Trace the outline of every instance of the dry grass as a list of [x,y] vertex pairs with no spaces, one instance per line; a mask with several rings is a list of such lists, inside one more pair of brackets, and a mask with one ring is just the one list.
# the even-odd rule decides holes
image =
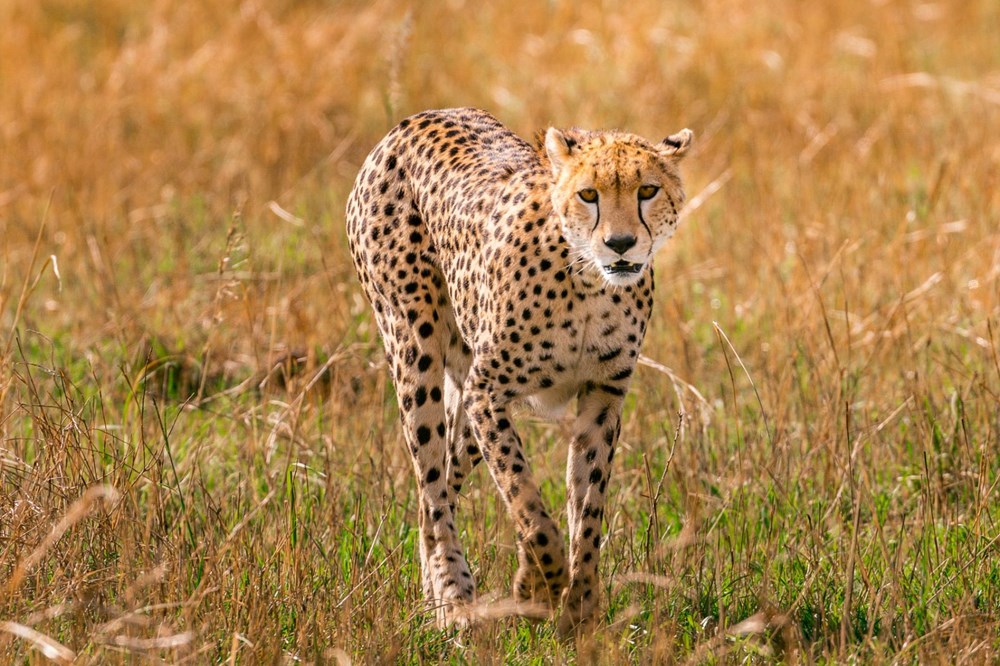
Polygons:
[[[8,0],[0,5],[0,556],[0,662],[128,663],[140,656],[174,662],[546,661],[988,663],[1000,656],[1000,152],[1000,8],[990,0],[959,3],[914,1],[537,3],[235,2]],[[707,194],[660,260],[655,319],[629,404],[608,516],[604,569],[607,612],[594,636],[574,646],[557,643],[549,626],[505,618],[501,602],[481,610],[490,620],[458,638],[427,627],[416,566],[412,485],[380,352],[342,240],[343,203],[361,159],[384,132],[408,112],[457,104],[487,107],[524,136],[548,124],[626,128],[655,138],[686,125],[698,132],[697,152],[685,165],[690,192]],[[489,480],[479,472],[463,506],[465,540],[483,597],[510,589],[512,534]],[[563,426],[523,422],[550,503],[562,499]]]

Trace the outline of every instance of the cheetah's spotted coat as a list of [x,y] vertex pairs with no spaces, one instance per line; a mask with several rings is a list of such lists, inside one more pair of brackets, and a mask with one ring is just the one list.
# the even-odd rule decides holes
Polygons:
[[[476,588],[455,531],[455,503],[465,478],[480,460],[485,460],[516,526],[518,561],[513,593],[518,598],[563,607],[558,627],[565,635],[596,611],[601,525],[624,399],[644,335],[653,299],[652,255],[673,232],[684,196],[676,165],[692,143],[688,129],[655,144],[625,133],[549,129],[542,149],[535,149],[482,110],[453,109],[420,113],[401,122],[372,150],[359,175],[346,207],[349,244],[363,288],[374,309],[398,397],[404,436],[413,460],[418,486],[422,586],[426,598],[436,603],[440,623],[462,620],[463,607],[474,600]],[[543,503],[510,416],[511,404],[520,400],[548,410],[575,399],[578,408],[567,468],[569,552],[567,559],[561,533]]]

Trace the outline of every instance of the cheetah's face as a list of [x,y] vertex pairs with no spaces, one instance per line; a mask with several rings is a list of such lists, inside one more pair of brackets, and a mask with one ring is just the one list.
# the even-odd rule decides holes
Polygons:
[[610,285],[625,286],[638,281],[655,253],[674,232],[685,197],[677,165],[691,145],[693,133],[686,128],[654,145],[635,135],[609,132],[562,131],[550,127],[545,138],[545,146],[552,168],[554,179],[552,198],[554,209],[561,219],[563,235],[571,247],[574,261],[598,272]]

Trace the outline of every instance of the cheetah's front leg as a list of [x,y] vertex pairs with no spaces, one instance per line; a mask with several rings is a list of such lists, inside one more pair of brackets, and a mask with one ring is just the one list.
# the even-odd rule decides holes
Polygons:
[[578,413],[574,427],[574,436],[570,446],[567,468],[567,499],[570,547],[570,584],[564,596],[563,607],[558,626],[561,635],[566,636],[593,617],[599,602],[599,561],[602,527],[607,487],[620,428],[620,419],[625,388],[611,385],[591,386],[578,396]]
[[488,377],[473,368],[465,384],[465,408],[483,457],[515,524],[518,542],[518,568],[514,581],[514,596],[519,600],[541,603],[554,610],[567,583],[564,548],[558,527],[544,507],[541,497],[523,453],[521,442],[509,418],[506,401],[498,396],[489,385]]

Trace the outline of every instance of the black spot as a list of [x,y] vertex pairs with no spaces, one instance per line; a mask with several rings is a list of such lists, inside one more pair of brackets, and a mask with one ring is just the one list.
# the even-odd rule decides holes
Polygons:
[[536,536],[536,544],[542,547],[548,545],[549,541],[547,535],[540,531]]
[[426,477],[426,483],[430,484],[436,481],[440,478],[440,471],[436,467],[432,467],[432,468],[428,470]]
[[598,356],[599,361],[604,362],[611,360],[617,357],[621,352],[621,348],[616,348]]
[[418,368],[422,373],[429,369],[432,364],[432,360],[431,356],[425,354],[420,357],[418,363]]
[[422,386],[418,387],[414,395],[415,400],[417,407],[421,406],[426,402],[427,396],[427,390]]
[[610,378],[614,381],[619,381],[628,378],[633,372],[632,368],[628,367],[616,373]]
[[419,328],[418,331],[422,338],[428,338],[433,334],[434,330],[433,325],[428,322],[424,322]]
[[600,426],[604,424],[607,418],[608,414],[608,410],[606,408],[601,411],[595,421],[596,424]]
[[595,467],[592,471],[589,477],[590,483],[595,484],[600,482],[603,475],[601,470]]
[[418,441],[421,445],[426,445],[430,440],[431,436],[431,432],[429,428],[422,425],[417,428],[416,434]]

